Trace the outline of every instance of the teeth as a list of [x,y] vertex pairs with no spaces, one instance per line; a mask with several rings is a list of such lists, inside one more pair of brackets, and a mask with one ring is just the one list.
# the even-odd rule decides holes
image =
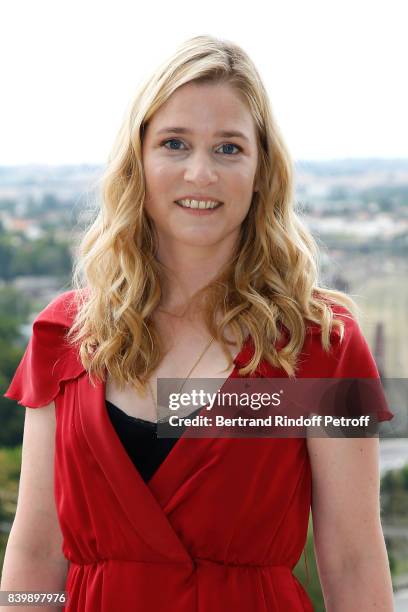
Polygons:
[[202,201],[186,199],[183,199],[176,202],[180,204],[184,207],[191,208],[207,209],[211,209],[217,207],[220,203],[221,202],[207,201]]

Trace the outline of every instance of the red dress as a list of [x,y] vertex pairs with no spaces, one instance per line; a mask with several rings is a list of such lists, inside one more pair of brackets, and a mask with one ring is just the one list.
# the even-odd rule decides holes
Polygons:
[[[127,454],[108,417],[105,402],[105,383],[99,382],[94,389],[74,349],[64,344],[64,334],[73,320],[73,291],[67,291],[53,300],[35,319],[29,344],[5,396],[26,407],[39,408],[54,400],[56,409],[55,468],[55,499],[63,540],[62,552],[70,562],[66,585],[70,600],[64,609],[70,612],[292,612],[313,610],[308,594],[292,572],[305,546],[311,502],[311,471],[305,438],[180,438],[146,485]],[[340,346],[337,332],[333,330],[333,352],[326,355],[321,346],[318,325],[310,325],[302,353],[300,377],[378,377],[378,372],[366,342],[356,322],[346,319],[346,338]],[[255,375],[259,377],[286,377],[286,373],[262,362]],[[246,363],[253,349],[247,341],[237,359],[231,378],[238,376],[237,369]],[[378,414],[380,420],[392,418],[392,413],[383,411]],[[336,314],[348,312],[343,308],[335,306]]]

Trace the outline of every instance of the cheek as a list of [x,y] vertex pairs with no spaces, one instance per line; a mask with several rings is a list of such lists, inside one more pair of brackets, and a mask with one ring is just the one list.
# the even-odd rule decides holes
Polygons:
[[144,163],[144,171],[146,194],[146,205],[152,208],[156,208],[165,193],[168,193],[171,182],[171,179],[168,175],[168,169],[161,165],[153,163],[151,161]]
[[255,177],[256,167],[251,165],[245,165],[240,173],[240,179],[242,188],[245,184],[249,190],[251,188]]
[[145,183],[146,192],[144,206],[145,210],[157,224],[162,224],[164,217],[168,223],[168,217],[163,215],[168,215],[169,211],[169,206],[174,190],[174,175],[169,172],[168,165],[157,163],[146,163],[144,167]]
[[237,192],[239,191],[244,194],[251,190],[255,174],[255,168],[252,163],[244,163],[237,164],[231,171],[224,174],[224,178],[228,181],[229,186]]
[[242,170],[229,180],[229,188],[228,190],[231,196],[232,201],[239,203],[239,208],[242,209],[248,207],[252,199],[253,191],[253,182],[254,178],[253,174],[246,169]]
[[156,199],[157,201],[165,199],[167,201],[174,194],[175,178],[174,174],[170,171],[168,166],[158,165],[151,169],[146,179],[147,187],[151,198]]

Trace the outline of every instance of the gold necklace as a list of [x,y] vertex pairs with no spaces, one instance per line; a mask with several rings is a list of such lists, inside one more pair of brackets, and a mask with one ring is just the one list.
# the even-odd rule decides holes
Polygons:
[[[212,336],[210,341],[200,355],[196,362],[192,366],[183,382],[182,386],[179,388],[178,392],[179,394],[184,387],[192,372],[198,364],[211,345],[214,340]],[[157,402],[155,399],[153,391],[149,380],[147,383],[153,402],[154,407],[156,411],[156,417],[158,421],[158,407]]]
[[157,307],[156,310],[157,311],[168,315],[175,318],[183,318],[185,315],[186,311],[179,315],[179,314],[172,313],[166,310],[160,309],[162,308]]

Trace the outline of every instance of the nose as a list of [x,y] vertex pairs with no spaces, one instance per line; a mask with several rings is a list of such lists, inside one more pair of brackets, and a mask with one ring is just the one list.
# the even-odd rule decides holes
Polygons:
[[216,183],[218,179],[218,176],[214,169],[212,160],[209,159],[207,154],[198,152],[193,155],[191,155],[187,163],[184,174],[184,178],[187,183],[193,183],[199,186],[207,186],[205,185]]

